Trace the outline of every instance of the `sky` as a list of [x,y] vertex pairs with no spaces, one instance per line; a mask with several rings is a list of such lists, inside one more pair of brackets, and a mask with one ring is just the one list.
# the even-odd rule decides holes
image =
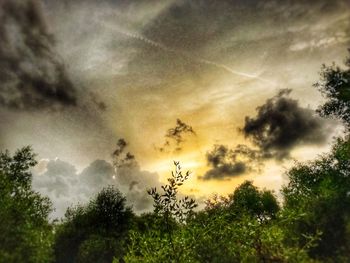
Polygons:
[[112,184],[122,191],[137,212],[145,212],[152,208],[152,203],[145,190],[150,187],[158,187],[165,182],[174,166],[172,161],[179,161],[184,169],[192,172],[189,180],[183,187],[182,194],[193,195],[200,203],[215,193],[225,195],[233,192],[234,188],[245,180],[253,180],[257,186],[278,192],[282,185],[288,183],[284,172],[296,161],[307,161],[328,150],[335,135],[341,133],[341,124],[333,120],[322,119],[314,111],[325,100],[313,85],[320,80],[321,65],[343,64],[350,44],[350,3],[346,0],[299,0],[295,1],[259,0],[214,1],[206,0],[146,0],[133,1],[121,0],[75,0],[2,0],[0,4],[0,149],[13,151],[26,145],[31,145],[37,154],[38,164],[33,171],[33,185],[36,190],[50,197],[56,209],[52,217],[61,217],[69,205],[86,202],[105,186]]

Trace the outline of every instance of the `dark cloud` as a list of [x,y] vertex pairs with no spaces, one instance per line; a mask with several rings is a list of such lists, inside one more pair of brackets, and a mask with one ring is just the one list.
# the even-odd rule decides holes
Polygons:
[[64,65],[55,51],[54,44],[54,38],[49,32],[43,15],[41,6],[39,2],[35,0],[3,0],[0,4],[0,106],[16,109],[29,109],[56,108],[63,105],[76,105],[76,91],[71,81],[68,76]]
[[296,146],[305,145],[321,145],[325,143],[331,134],[329,124],[326,120],[316,115],[315,111],[308,108],[304,108],[300,106],[298,101],[289,97],[291,90],[285,89],[280,91],[277,95],[269,99],[262,105],[257,108],[257,117],[246,117],[244,126],[240,131],[253,142],[254,147],[249,147],[246,145],[237,145],[235,148],[231,149],[223,145],[214,145],[213,150],[207,153],[206,157],[208,165],[210,168],[200,179],[206,180],[213,179],[223,179],[243,174],[252,171],[259,171],[265,160],[274,158],[280,160],[290,157],[290,153]]
[[246,164],[242,162],[237,162],[233,163],[224,163],[217,166],[207,171],[203,177],[200,178],[204,180],[217,179],[224,179],[229,177],[241,175],[247,172],[248,168]]
[[251,149],[245,145],[237,145],[235,149],[230,149],[226,146],[222,145],[214,145],[212,151],[206,153],[206,157],[207,163],[210,168],[204,175],[198,178],[204,180],[216,179],[220,180],[244,174],[255,169],[259,159],[259,152],[255,151]]
[[257,115],[253,117],[246,116],[244,126],[241,130],[245,137],[251,139],[254,144],[261,151],[262,157],[269,158],[273,157],[278,159],[289,158],[290,151],[298,145],[320,145],[326,142],[329,135],[329,129],[325,120],[316,115],[315,111],[311,109],[301,107],[298,101],[289,97],[291,90],[286,89],[280,91],[277,95],[272,98],[267,100],[263,105],[257,107]]
[[185,141],[185,136],[188,135],[196,135],[196,134],[192,127],[179,119],[177,119],[175,127],[168,129],[165,135],[166,140],[165,141],[162,147],[157,148],[160,152],[164,152],[165,151],[169,148],[175,148],[174,152],[178,152],[182,150],[182,145]]

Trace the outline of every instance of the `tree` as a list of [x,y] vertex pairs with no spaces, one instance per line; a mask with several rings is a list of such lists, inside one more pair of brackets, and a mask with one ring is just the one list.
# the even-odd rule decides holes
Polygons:
[[158,192],[156,188],[149,189],[147,194],[151,195],[154,201],[154,210],[156,214],[163,216],[166,220],[170,218],[174,219],[179,222],[185,222],[192,214],[194,209],[197,205],[194,199],[190,198],[187,196],[181,199],[178,198],[178,188],[183,185],[184,181],[188,179],[190,173],[188,170],[183,176],[179,162],[174,162],[175,167],[175,171],[171,172],[172,177],[168,179],[168,184],[162,186],[163,192],[162,194]]
[[279,210],[279,206],[277,201],[275,197],[271,191],[266,190],[260,191],[253,185],[251,181],[246,181],[238,187],[230,197],[231,203],[230,201],[229,207],[234,210],[238,213],[243,213],[245,212],[253,216],[255,216],[262,222],[268,219],[274,218]]
[[[157,188],[152,188],[148,190],[148,194],[153,197],[154,205],[154,215],[143,215],[138,221],[138,229],[131,234],[131,242],[129,254],[126,258],[127,262],[174,262],[178,263],[183,261],[189,248],[185,246],[185,241],[181,235],[183,227],[194,214],[194,210],[197,205],[194,199],[187,197],[179,198],[178,190],[189,177],[190,173],[189,170],[183,175],[179,162],[174,162],[175,170],[171,172],[171,176],[168,180],[168,184],[162,186],[162,192],[158,192]],[[144,225],[152,227],[145,232]]]
[[121,259],[126,252],[128,233],[132,225],[133,215],[131,208],[126,206],[126,198],[115,188],[111,186],[103,189],[87,206],[79,206],[68,209],[63,220],[62,224],[58,226],[55,243],[55,250],[56,262],[84,262],[107,263],[112,262],[114,257]]
[[156,189],[148,191],[154,199],[155,210],[153,214],[148,214],[138,217],[137,222],[138,228],[131,233],[131,240],[128,254],[125,258],[126,262],[153,262],[196,262],[228,263],[243,262],[312,262],[307,255],[307,250],[313,241],[312,237],[308,239],[309,243],[303,247],[297,247],[295,243],[289,244],[288,241],[291,237],[284,232],[284,225],[290,223],[293,219],[280,217],[279,207],[276,199],[272,193],[266,190],[260,191],[248,181],[239,186],[229,198],[222,197],[208,203],[209,207],[203,211],[196,212],[192,211],[191,216],[182,221],[177,215],[182,213],[180,205],[176,206],[178,202],[176,186],[182,185],[184,177],[180,180],[177,179],[182,168],[175,162],[176,169],[169,180],[169,184],[163,187],[163,192],[159,193]]
[[315,247],[310,250],[310,255],[316,258],[327,261],[347,262],[350,255],[350,211],[349,207],[350,203],[350,196],[349,192],[350,186],[350,138],[348,133],[350,126],[350,56],[345,61],[346,68],[342,69],[334,64],[329,67],[323,65],[321,73],[321,81],[314,85],[323,93],[327,100],[318,110],[320,116],[337,118],[343,122],[347,128],[345,138],[338,138],[330,153],[322,156],[312,162],[306,163],[299,163],[287,172],[289,179],[289,184],[282,191],[284,198],[284,213],[292,213],[300,215],[299,219],[285,231],[293,232],[300,235],[300,245],[303,246],[306,241],[302,238],[309,235],[320,235],[319,241]]
[[[293,244],[288,246],[287,240],[291,237],[284,234],[284,224],[291,220],[282,217],[279,212],[280,208],[274,195],[271,191],[265,190],[258,190],[251,181],[246,181],[239,186],[235,190],[229,197],[217,196],[207,201],[207,206],[205,210],[197,215],[192,224],[192,228],[196,231],[195,236],[194,256],[201,262],[286,262],[303,262],[307,259],[306,248],[301,249]],[[287,259],[291,257],[293,260]]]
[[[328,67],[323,65],[321,72],[321,81],[315,84],[315,85],[321,92],[327,100],[323,105],[319,107],[318,111],[321,116],[330,117],[335,117],[343,121],[347,128],[350,128],[350,57],[348,57],[345,62],[346,68],[342,69],[334,64]],[[350,48],[349,51],[350,54]]]
[[302,237],[306,235],[314,235],[320,232],[320,240],[314,248],[309,252],[313,257],[325,260],[334,260],[337,262],[347,262],[350,255],[350,196],[349,192],[350,186],[350,141],[347,137],[346,139],[338,139],[331,152],[323,156],[312,162],[304,164],[300,163],[288,171],[289,183],[282,191],[284,198],[284,210],[293,212],[302,215],[291,227],[291,231],[298,233],[301,237],[301,246],[304,242]]
[[0,153],[0,252],[0,262],[26,262],[31,263],[50,262],[51,258],[52,228],[48,220],[48,216],[51,211],[51,203],[48,198],[42,196],[31,189],[32,175],[29,169],[36,165],[35,156],[30,146],[18,150],[12,157],[8,151]]

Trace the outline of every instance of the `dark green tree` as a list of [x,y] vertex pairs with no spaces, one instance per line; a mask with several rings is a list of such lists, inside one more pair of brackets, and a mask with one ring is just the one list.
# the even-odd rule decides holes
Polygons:
[[347,262],[350,257],[350,150],[350,143],[349,139],[338,139],[330,154],[325,155],[312,162],[304,164],[298,164],[288,171],[289,183],[283,190],[283,194],[285,202],[284,207],[285,212],[297,213],[302,216],[294,224],[290,226],[290,230],[295,233],[300,235],[301,247],[305,242],[302,237],[309,234],[314,235],[320,232],[320,239],[318,243],[309,253],[314,257],[325,261],[340,262]]
[[[197,242],[195,246],[196,252],[195,254],[200,262],[281,262],[288,257],[290,253],[295,255],[299,252],[298,248],[285,246],[285,237],[277,219],[276,218],[280,209],[276,198],[272,192],[267,190],[260,190],[250,181],[246,181],[237,187],[233,193],[227,197],[220,196],[216,196],[206,202],[207,206],[204,212],[200,212],[193,221],[194,227],[199,232],[195,234]],[[301,260],[305,253],[300,253],[298,260]],[[198,226],[202,226],[203,230]]]
[[230,197],[230,201],[229,208],[235,210],[236,214],[243,213],[247,213],[258,218],[262,222],[267,219],[274,218],[279,210],[279,206],[277,201],[275,197],[271,191],[266,190],[260,191],[255,187],[251,181],[246,181],[238,187]]
[[[195,212],[182,223],[176,216],[176,212],[180,207],[170,205],[166,208],[168,204],[173,204],[167,200],[162,200],[171,196],[172,191],[165,186],[162,193],[158,193],[156,190],[150,191],[155,200],[155,213],[139,216],[137,222],[138,228],[132,232],[128,255],[125,257],[126,262],[206,262],[218,263],[253,262],[313,262],[308,258],[307,250],[312,242],[312,237],[308,239],[309,243],[302,247],[295,246],[293,242],[290,246],[288,240],[292,238],[284,232],[284,225],[294,220],[287,218],[281,218],[277,201],[273,193],[265,190],[260,191],[250,182],[245,182],[228,198],[220,197],[208,203],[208,207],[204,211]],[[172,218],[170,235],[166,226],[165,214]],[[173,177],[177,177],[175,171]]]
[[133,214],[130,207],[126,207],[126,198],[115,188],[111,186],[103,189],[87,206],[79,206],[68,209],[61,225],[58,225],[55,243],[55,255],[57,263],[64,262],[82,262],[109,263],[113,261],[113,258],[122,258],[126,252],[128,233],[132,225],[133,219]]
[[[318,110],[321,116],[332,117],[338,118],[343,121],[345,125],[349,128],[350,126],[350,57],[348,57],[345,62],[346,68],[342,69],[334,64],[331,66],[327,66],[323,65],[321,72],[321,81],[315,84],[315,85],[321,92],[327,100]],[[349,51],[350,54],[350,48]]]
[[314,85],[320,90],[327,100],[318,110],[321,116],[328,117],[332,117],[340,120],[344,123],[346,130],[344,138],[338,138],[330,153],[322,156],[312,162],[306,163],[299,163],[286,173],[289,178],[289,183],[282,191],[285,202],[283,212],[300,215],[299,219],[285,231],[293,232],[301,237],[299,241],[302,247],[306,241],[302,238],[309,235],[321,234],[318,244],[309,252],[313,257],[326,261],[347,262],[350,257],[350,212],[349,208],[350,202],[350,161],[350,144],[349,139],[350,117],[350,56],[345,61],[345,68],[341,68],[334,64],[328,67],[323,65],[321,72],[321,80]]
[[9,263],[14,262],[26,262],[31,263],[50,262],[52,257],[51,245],[52,241],[52,227],[48,220],[48,216],[51,211],[51,203],[48,198],[42,196],[31,189],[32,176],[30,169],[36,165],[35,155],[30,147],[24,147],[11,156],[8,151],[0,153],[0,262]]

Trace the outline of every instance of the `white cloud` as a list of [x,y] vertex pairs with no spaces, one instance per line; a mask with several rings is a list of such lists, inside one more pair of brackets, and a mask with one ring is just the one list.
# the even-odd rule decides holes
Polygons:
[[152,201],[146,191],[149,187],[160,186],[158,174],[146,171],[142,171],[138,165],[121,167],[116,174],[114,167],[110,163],[103,160],[95,160],[80,173],[78,173],[76,168],[71,164],[58,159],[53,160],[41,159],[33,172],[33,188],[43,194],[49,197],[53,203],[55,210],[51,216],[53,218],[58,218],[62,217],[69,206],[86,203],[105,187],[109,185],[114,185],[126,196],[128,204],[133,206],[135,212],[144,212],[152,209]]

